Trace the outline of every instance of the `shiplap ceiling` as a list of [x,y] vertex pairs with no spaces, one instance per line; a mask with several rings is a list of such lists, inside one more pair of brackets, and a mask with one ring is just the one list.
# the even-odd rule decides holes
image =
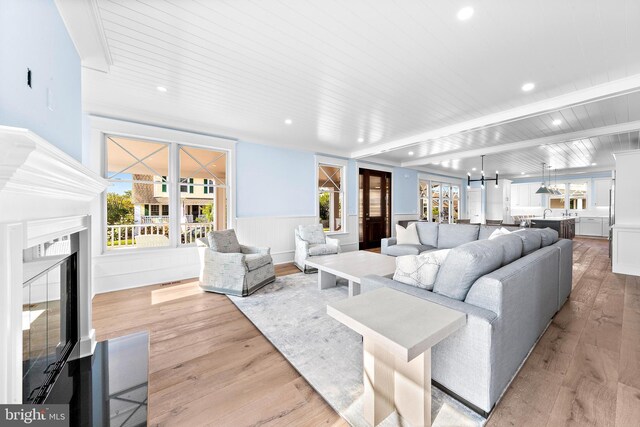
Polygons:
[[[632,0],[451,1],[393,0],[366,1],[310,0],[285,1],[267,0],[200,1],[174,0],[93,0],[90,14],[96,21],[91,39],[73,11],[81,2],[57,0],[73,39],[96,40],[94,52],[76,41],[83,61],[83,105],[88,112],[260,142],[336,154],[405,163],[421,158],[428,168],[439,169],[428,161],[432,155],[450,155],[452,161],[459,150],[494,146],[640,119],[639,95],[630,90],[606,99],[549,112],[544,110],[544,101],[640,76],[640,1]],[[531,147],[491,155],[506,173],[534,172],[533,164],[554,152],[565,159],[555,161],[564,168],[583,168],[588,161],[610,165],[611,150],[637,140],[637,132],[625,135],[584,138],[584,150],[577,144],[559,142],[546,149]],[[530,105],[540,105],[540,111],[506,123],[490,123],[477,129],[411,145],[403,144],[383,155],[375,152],[377,146]],[[471,5],[476,13],[467,22],[456,19],[458,9]],[[520,89],[524,82],[535,82],[535,90],[525,93]],[[103,62],[96,66],[95,50],[104,49]],[[458,160],[461,172],[472,159]],[[558,116],[563,122],[560,127],[550,124]]]

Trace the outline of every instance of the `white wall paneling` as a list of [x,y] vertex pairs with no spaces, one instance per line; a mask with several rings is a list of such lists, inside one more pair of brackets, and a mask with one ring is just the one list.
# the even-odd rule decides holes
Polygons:
[[615,203],[615,224],[613,228],[613,255],[612,264],[613,272],[636,275],[640,275],[640,264],[637,257],[640,252],[640,197],[638,197],[638,182],[640,182],[640,150],[634,150],[615,154],[616,164]]
[[[318,223],[317,217],[305,216],[307,217],[268,217],[236,218],[236,229],[239,241],[243,244],[254,246],[270,247],[272,256],[276,264],[292,262],[295,250],[294,231],[298,225],[309,225]],[[334,233],[330,236],[340,240],[343,251],[358,250],[358,218],[355,214],[347,217],[347,233]]]

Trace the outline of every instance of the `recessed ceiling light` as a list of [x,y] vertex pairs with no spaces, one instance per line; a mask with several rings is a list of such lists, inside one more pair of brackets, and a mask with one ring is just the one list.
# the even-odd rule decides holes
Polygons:
[[524,175],[525,173],[526,172],[521,172],[521,175]]
[[461,9],[460,9],[457,14],[457,18],[462,21],[468,20],[472,17],[474,13],[474,9],[471,7],[465,7]]
[[357,142],[360,143],[364,142],[364,138],[358,138]]
[[474,167],[473,166],[472,171],[476,171],[478,169]]
[[167,88],[162,86],[157,86],[156,90],[157,89],[160,92],[167,92]]
[[523,84],[521,88],[523,91],[528,92],[534,89],[535,88],[535,84],[531,82],[529,82],[524,84]]
[[591,166],[595,166],[598,164],[594,162],[595,163],[591,163]]
[[290,119],[285,119],[284,122],[286,125],[290,125],[292,124],[292,120]]
[[562,120],[558,119],[554,119],[556,120],[553,120],[552,124],[556,126],[559,126],[562,122]]
[[414,154],[414,152],[413,151],[409,151],[408,154],[409,156],[413,156]]

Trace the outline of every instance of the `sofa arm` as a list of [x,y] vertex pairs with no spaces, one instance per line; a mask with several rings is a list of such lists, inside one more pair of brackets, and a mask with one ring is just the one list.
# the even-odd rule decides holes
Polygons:
[[388,252],[386,251],[389,246],[392,246],[397,244],[397,240],[394,236],[390,238],[383,238],[381,241],[381,252],[382,254],[386,254]]
[[341,248],[339,239],[336,238],[326,237],[326,244],[336,246],[337,248],[337,253],[341,253]]
[[242,254],[270,254],[270,248],[268,247],[255,247],[243,245],[240,245]]
[[241,253],[224,253],[218,252],[208,249],[205,254],[205,270],[215,274],[216,275],[244,275],[247,271],[245,260],[245,254]]
[[296,252],[301,254],[308,255],[309,247],[309,243],[306,241],[300,238],[296,232],[295,240],[295,244]]

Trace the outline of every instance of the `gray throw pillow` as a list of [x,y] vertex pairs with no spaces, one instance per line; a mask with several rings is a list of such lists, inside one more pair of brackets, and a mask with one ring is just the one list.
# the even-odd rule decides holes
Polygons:
[[513,232],[512,234],[516,235],[523,240],[523,251],[522,256],[525,256],[541,248],[542,243],[542,239],[541,235],[537,229],[525,228]]
[[541,246],[544,247],[548,246],[557,242],[559,237],[559,233],[555,230],[548,227],[543,229],[538,229],[538,231],[541,236]]
[[310,244],[326,244],[326,236],[325,236],[322,224],[313,224],[311,225],[303,225],[299,226],[299,233],[301,238]]
[[523,242],[521,238],[512,233],[500,235],[489,240],[499,243],[503,248],[503,257],[502,266],[506,265],[518,259],[522,256],[523,246]]
[[468,243],[455,248],[450,251],[440,268],[434,285],[433,292],[438,293],[453,299],[463,301],[474,282],[479,278],[501,267],[503,260],[503,246],[495,240],[481,240]]
[[438,249],[443,249],[454,248],[463,244],[478,240],[479,229],[479,225],[459,224],[440,224],[438,228],[438,236],[437,243]]
[[217,231],[213,231],[208,234],[209,245],[211,249],[217,252],[224,253],[241,253],[241,247],[238,241],[234,229],[229,229],[227,230]]

